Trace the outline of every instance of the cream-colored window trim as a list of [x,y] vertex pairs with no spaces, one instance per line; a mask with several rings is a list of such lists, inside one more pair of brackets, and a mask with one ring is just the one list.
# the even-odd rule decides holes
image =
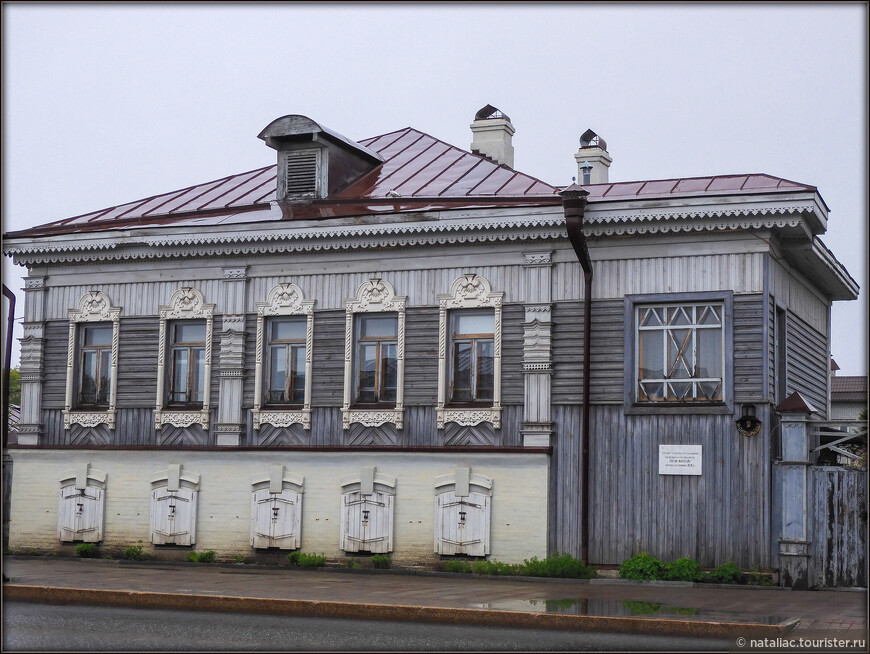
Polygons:
[[[92,427],[106,423],[110,429],[115,429],[118,357],[120,307],[113,307],[108,296],[100,291],[92,290],[84,295],[79,302],[79,308],[69,311],[68,359],[64,411],[64,429],[70,429],[72,424],[79,424],[86,427]],[[72,406],[75,383],[77,325],[80,323],[112,321],[111,373],[108,409],[103,411],[95,410],[74,410]]]
[[[439,294],[439,366],[437,410],[437,428],[442,430],[447,422],[454,422],[466,427],[488,421],[496,429],[500,428],[501,398],[502,305],[504,292],[492,292],[490,284],[486,279],[472,272],[461,276],[454,281],[449,294]],[[475,408],[451,408],[446,406],[447,390],[449,385],[447,360],[448,338],[448,311],[456,309],[483,308],[494,308],[494,329],[493,333],[494,371],[493,403],[491,407]]]
[[[157,381],[157,393],[155,413],[155,427],[160,430],[165,423],[178,427],[187,427],[193,424],[200,424],[204,430],[208,430],[209,426],[212,345],[214,304],[206,304],[200,291],[192,287],[183,287],[174,292],[168,305],[159,307],[160,324]],[[203,405],[200,410],[171,410],[165,408],[165,368],[167,341],[167,326],[169,321],[188,319],[206,320],[205,364],[204,375]]]
[[[286,427],[292,424],[301,424],[305,430],[310,429],[312,374],[313,324],[315,300],[306,300],[302,291],[297,285],[290,283],[281,283],[272,288],[267,297],[267,302],[257,302],[256,360],[254,406],[252,411],[253,427],[256,431],[264,424],[270,424],[277,427]],[[303,406],[301,410],[288,410],[277,408],[262,409],[263,398],[264,364],[263,358],[266,338],[265,329],[265,318],[273,316],[287,316],[290,315],[306,315],[305,360],[305,382]]]
[[[405,325],[405,296],[396,296],[394,288],[391,283],[380,278],[373,278],[360,285],[355,298],[346,300],[346,329],[344,391],[342,411],[344,429],[349,429],[351,424],[360,423],[366,426],[378,426],[391,421],[399,430],[403,427]],[[397,312],[397,379],[396,402],[394,409],[351,409],[353,382],[354,314],[371,312]]]

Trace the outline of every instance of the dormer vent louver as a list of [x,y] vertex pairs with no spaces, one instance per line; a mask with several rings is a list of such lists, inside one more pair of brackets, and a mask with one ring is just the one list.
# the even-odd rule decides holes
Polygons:
[[285,152],[285,197],[295,198],[318,197],[318,168],[320,151],[312,149],[294,150]]

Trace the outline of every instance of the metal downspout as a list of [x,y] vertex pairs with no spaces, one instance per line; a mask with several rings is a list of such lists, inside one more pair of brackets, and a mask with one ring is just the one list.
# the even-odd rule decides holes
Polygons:
[[582,481],[581,526],[581,558],[584,564],[588,564],[589,532],[588,526],[589,506],[589,455],[590,423],[591,351],[591,309],[593,272],[583,228],[585,210],[588,192],[573,184],[561,192],[562,201],[568,236],[584,272],[584,310],[582,412],[581,439],[582,465],[581,469]]

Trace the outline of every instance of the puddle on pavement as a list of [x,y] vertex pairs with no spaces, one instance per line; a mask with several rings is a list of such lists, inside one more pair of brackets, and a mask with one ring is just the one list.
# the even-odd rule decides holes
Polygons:
[[708,620],[758,623],[763,624],[778,624],[787,618],[780,616],[759,616],[733,611],[711,610],[668,605],[658,602],[608,599],[572,598],[541,600],[504,600],[470,605],[474,608],[480,608],[498,610],[535,611],[576,615],[670,619]]

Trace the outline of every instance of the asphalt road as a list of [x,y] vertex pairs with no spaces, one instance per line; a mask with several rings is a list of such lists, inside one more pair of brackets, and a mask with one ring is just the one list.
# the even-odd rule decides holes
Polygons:
[[672,637],[445,625],[379,621],[323,619],[200,612],[141,610],[93,606],[51,605],[10,602],[3,605],[3,651],[251,651],[457,651],[728,651],[729,641]]

